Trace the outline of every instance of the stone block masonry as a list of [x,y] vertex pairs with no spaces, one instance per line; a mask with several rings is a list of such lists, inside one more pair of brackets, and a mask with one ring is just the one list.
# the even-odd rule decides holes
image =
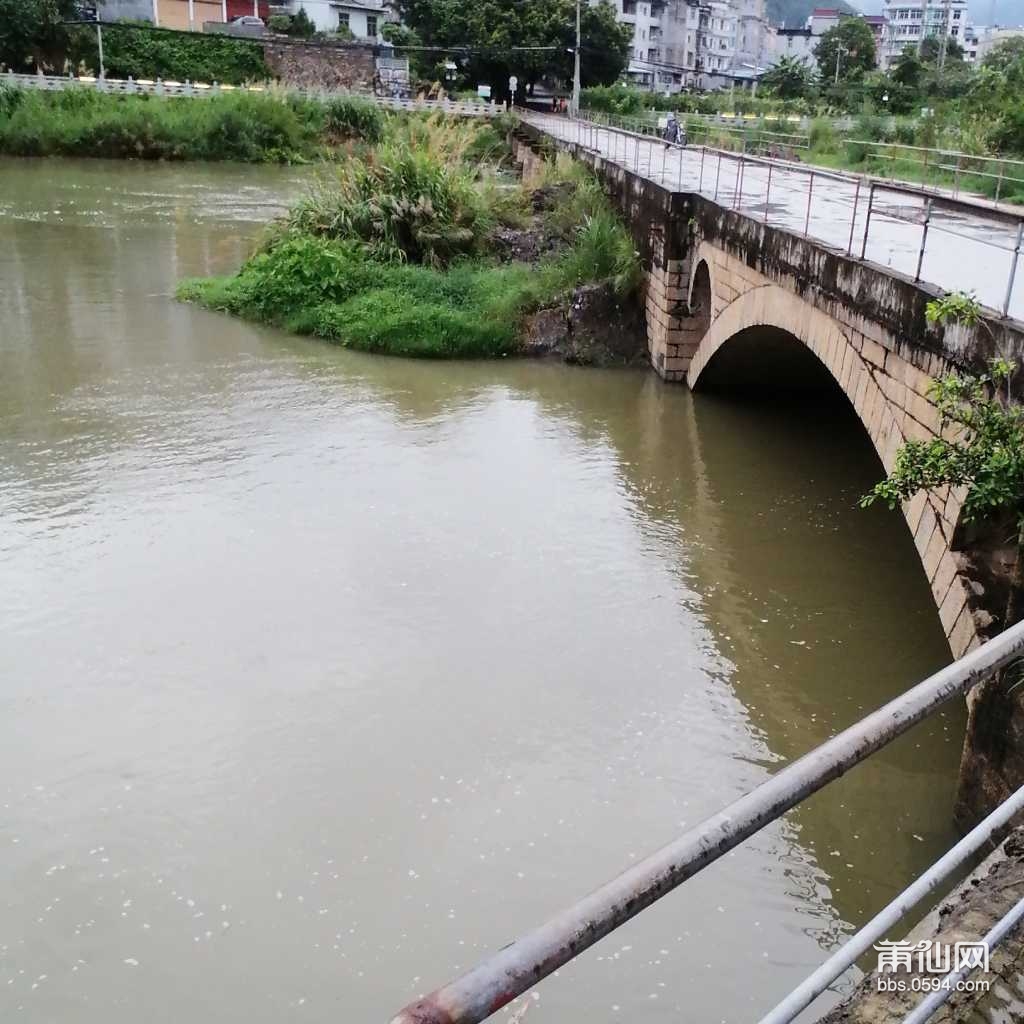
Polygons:
[[[696,194],[674,192],[583,146],[549,137],[527,124],[523,137],[539,151],[561,148],[592,167],[627,223],[644,266],[648,356],[653,369],[665,380],[699,387],[710,365],[733,365],[718,355],[742,349],[741,359],[769,361],[802,346],[833,379],[861,421],[886,471],[893,467],[898,450],[907,439],[933,439],[943,427],[928,390],[933,379],[955,370],[978,372],[997,354],[1024,365],[1024,325],[991,316],[975,326],[930,327],[924,309],[937,290],[882,267],[847,255]],[[902,509],[953,655],[957,658],[1003,627],[1004,600],[981,568],[984,547],[967,535],[960,515],[965,489],[943,488],[908,500]],[[1024,781],[1024,690],[1007,705],[998,686],[972,696],[957,810],[959,823],[971,824]]]
[[276,37],[263,41],[264,58],[272,74],[284,84],[297,88],[347,91],[369,95],[373,94],[375,67],[375,48],[371,46],[305,42]]

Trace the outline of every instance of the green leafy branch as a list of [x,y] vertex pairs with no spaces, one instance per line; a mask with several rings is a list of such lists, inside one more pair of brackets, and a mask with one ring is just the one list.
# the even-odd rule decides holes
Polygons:
[[[929,396],[939,412],[941,424],[938,435],[927,440],[909,440],[898,450],[892,472],[860,500],[863,508],[881,500],[891,508],[919,493],[947,486],[967,488],[962,508],[963,520],[970,522],[1011,513],[1016,521],[1018,552],[1017,565],[1011,590],[1021,586],[1021,564],[1024,559],[1024,407],[1012,400],[1011,386],[1016,363],[1003,357],[990,361],[988,372],[979,374],[949,374],[930,383]],[[955,292],[929,303],[925,312],[930,323],[956,323],[972,326],[983,322],[980,307],[973,295]],[[1007,622],[1015,621],[1015,599],[1011,592],[1011,606],[1007,611]]]

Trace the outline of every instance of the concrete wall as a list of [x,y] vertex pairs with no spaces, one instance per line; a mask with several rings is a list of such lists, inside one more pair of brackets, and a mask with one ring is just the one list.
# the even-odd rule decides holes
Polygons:
[[338,89],[372,95],[375,69],[374,47],[355,44],[347,45],[307,43],[274,37],[263,43],[265,59],[273,75],[286,84],[304,88]]
[[154,5],[152,0],[101,0],[98,6],[102,20],[109,21],[123,20],[144,21],[153,22]]

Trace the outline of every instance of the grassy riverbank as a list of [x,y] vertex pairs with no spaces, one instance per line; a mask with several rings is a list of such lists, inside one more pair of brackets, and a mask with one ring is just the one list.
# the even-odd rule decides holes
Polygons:
[[229,94],[201,99],[109,95],[86,88],[47,92],[0,87],[0,153],[18,156],[64,156],[179,160],[233,160],[249,162],[303,162],[330,155],[339,143],[350,139],[377,142],[385,131],[386,115],[370,101],[346,96],[320,102],[278,92]]
[[[595,181],[567,160],[548,165],[545,210],[535,213],[535,197],[500,169],[505,147],[494,129],[485,125],[413,119],[393,122],[383,143],[343,163],[280,223],[271,228],[263,244],[233,277],[183,282],[178,297],[212,308],[363,350],[411,356],[448,357],[493,357],[514,353],[520,346],[526,315],[557,302],[578,285],[609,280],[625,296],[638,285],[639,267],[630,239]],[[544,240],[544,255],[528,261],[498,256],[502,238],[532,235]]]

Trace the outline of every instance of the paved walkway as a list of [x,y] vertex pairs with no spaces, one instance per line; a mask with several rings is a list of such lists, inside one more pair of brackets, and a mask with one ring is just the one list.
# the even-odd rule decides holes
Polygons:
[[[868,183],[858,185],[856,177],[770,160],[751,161],[701,147],[673,148],[658,140],[551,115],[526,113],[523,119],[557,138],[578,142],[675,191],[697,192],[717,202],[775,226],[811,237],[836,250],[861,255],[868,212]],[[953,200],[951,195],[933,206],[920,278],[947,291],[973,291],[984,305],[1002,312],[1018,233],[1017,225],[1001,217]],[[873,199],[864,258],[914,278],[920,255],[927,198],[911,190],[879,183]],[[1024,270],[1021,266],[1009,305],[1009,314],[1024,321]]]

